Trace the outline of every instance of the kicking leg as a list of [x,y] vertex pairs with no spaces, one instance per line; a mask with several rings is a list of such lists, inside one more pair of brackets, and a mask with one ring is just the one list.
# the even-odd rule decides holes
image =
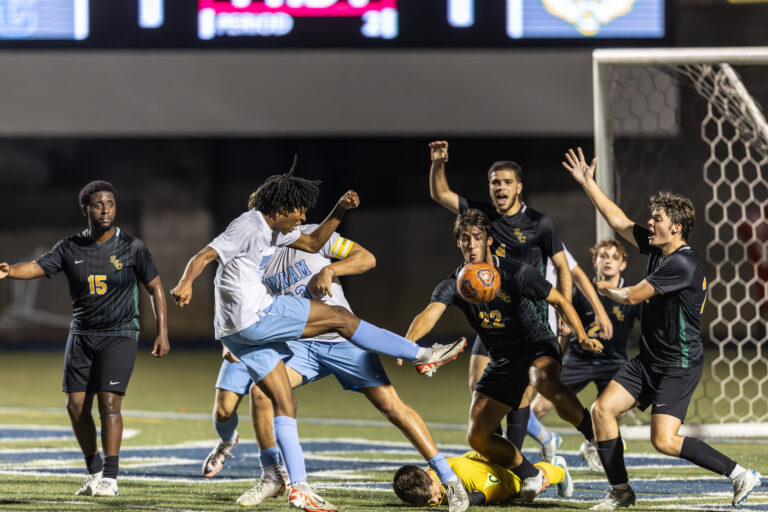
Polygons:
[[202,467],[202,473],[205,478],[214,478],[222,469],[227,457],[230,456],[232,449],[239,443],[239,436],[235,430],[238,423],[237,410],[243,395],[225,389],[217,388],[215,394],[215,399],[212,417],[214,428],[218,435],[220,440],[204,461]]

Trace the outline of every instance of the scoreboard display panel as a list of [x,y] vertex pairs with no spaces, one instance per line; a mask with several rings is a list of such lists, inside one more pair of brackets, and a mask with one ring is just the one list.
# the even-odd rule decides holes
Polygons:
[[91,0],[0,0],[0,47],[145,48],[281,48],[495,47],[575,45],[658,44],[669,37],[666,29],[668,15],[665,0]]

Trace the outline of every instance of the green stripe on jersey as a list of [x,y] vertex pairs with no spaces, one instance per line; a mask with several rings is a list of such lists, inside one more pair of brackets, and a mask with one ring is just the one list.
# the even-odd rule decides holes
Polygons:
[[682,305],[678,305],[679,310],[678,319],[680,341],[681,359],[681,368],[688,368],[688,342],[686,332],[686,326],[684,314],[683,310]]

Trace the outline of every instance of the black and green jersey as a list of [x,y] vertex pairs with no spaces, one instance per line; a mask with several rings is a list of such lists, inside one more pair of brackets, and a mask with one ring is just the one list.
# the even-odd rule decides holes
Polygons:
[[685,368],[701,363],[704,357],[701,333],[701,317],[706,297],[706,278],[698,255],[686,244],[667,256],[663,256],[659,249],[649,244],[650,231],[635,224],[633,234],[641,253],[650,254],[646,274],[646,280],[659,294],[642,303],[640,356],[645,363],[660,368]]
[[546,298],[551,291],[552,285],[547,281],[530,265],[514,260],[505,261],[494,256],[494,263],[500,273],[501,281],[501,288],[497,297],[491,302],[484,304],[473,304],[466,301],[459,294],[457,288],[457,276],[463,265],[457,269],[434,289],[430,302],[438,302],[459,307],[464,313],[468,321],[478,334],[493,360],[497,361],[509,357],[510,353],[524,354],[541,341],[554,339],[554,335],[549,327],[546,314],[542,313],[535,303]]
[[138,339],[139,325],[138,296],[138,282],[146,284],[153,280],[158,274],[151,256],[145,245],[138,239],[130,236],[116,228],[113,237],[102,243],[94,242],[88,235],[88,229],[57,242],[51,250],[36,260],[47,276],[63,271],[67,277],[73,306],[73,318],[69,333],[108,336],[122,336]]

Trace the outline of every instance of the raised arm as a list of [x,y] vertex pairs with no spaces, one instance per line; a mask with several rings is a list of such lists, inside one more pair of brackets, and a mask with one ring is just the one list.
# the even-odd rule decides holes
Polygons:
[[583,349],[595,352],[601,352],[603,348],[602,344],[597,340],[588,337],[580,320],[577,313],[571,304],[554,286],[545,300],[554,307],[559,314],[566,320],[571,327],[577,339],[579,344]]
[[607,340],[613,338],[613,325],[590,280],[581,268],[578,265],[571,270],[574,282],[578,288],[584,295],[587,299],[595,312],[595,318],[600,330],[600,338]]
[[430,332],[434,327],[445,311],[447,306],[440,302],[432,302],[420,313],[414,318],[405,336],[406,339],[415,342]]
[[157,335],[153,346],[152,355],[159,358],[164,356],[168,353],[170,349],[167,331],[167,310],[163,287],[159,276],[157,276],[144,286],[149,293],[157,325]]
[[331,289],[332,280],[334,276],[339,276],[359,274],[366,272],[376,266],[376,260],[373,254],[359,244],[354,243],[347,257],[333,262],[325,267],[323,267],[312,282],[312,297],[322,297],[326,295],[332,296]]
[[578,154],[571,149],[565,155],[565,161],[561,163],[565,169],[569,171],[574,178],[583,188],[594,205],[613,230],[617,232],[631,244],[637,247],[637,243],[634,238],[633,233],[634,222],[630,220],[620,208],[606,196],[594,180],[594,175],[597,159],[593,159],[591,163],[587,164],[581,148],[577,148]]
[[434,141],[429,144],[431,152],[430,183],[430,196],[433,200],[454,213],[459,213],[459,196],[450,189],[445,174],[445,164],[448,160],[448,143],[445,141]]
[[355,208],[359,205],[359,198],[356,192],[350,190],[345,193],[325,220],[310,234],[301,233],[298,239],[291,244],[290,247],[312,253],[318,252],[328,240],[336,229],[347,210]]
[[599,293],[608,297],[612,300],[623,304],[636,305],[658,294],[657,290],[649,283],[644,279],[637,284],[632,286],[621,288],[612,287],[608,281],[597,281],[595,284]]
[[30,262],[24,262],[10,265],[6,262],[0,263],[0,279],[8,277],[14,279],[33,279],[45,276],[45,273],[38,263],[34,261]]
[[206,266],[218,258],[218,254],[211,246],[206,246],[195,255],[188,263],[182,276],[177,284],[170,292],[174,299],[177,306],[183,307],[190,303],[192,296],[192,284],[202,272]]

